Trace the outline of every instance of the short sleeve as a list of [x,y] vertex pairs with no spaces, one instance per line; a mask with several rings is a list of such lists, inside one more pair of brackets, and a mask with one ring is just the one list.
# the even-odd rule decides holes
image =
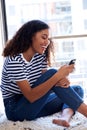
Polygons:
[[14,81],[25,80],[26,79],[26,75],[24,69],[25,71],[23,64],[21,62],[17,61],[13,61],[9,62],[9,64],[7,66],[7,73],[10,80]]

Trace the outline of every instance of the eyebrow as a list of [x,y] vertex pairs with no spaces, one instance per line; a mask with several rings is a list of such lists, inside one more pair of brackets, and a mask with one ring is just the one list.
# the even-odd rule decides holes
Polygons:
[[49,41],[51,38],[50,36],[49,38],[47,34],[43,34],[41,35],[46,36],[46,39],[47,37]]
[[52,37],[50,37],[49,38],[48,35],[43,33],[42,35],[46,36],[47,38],[48,37],[48,41],[49,40],[52,40]]
[[48,36],[47,34],[43,34],[41,35]]

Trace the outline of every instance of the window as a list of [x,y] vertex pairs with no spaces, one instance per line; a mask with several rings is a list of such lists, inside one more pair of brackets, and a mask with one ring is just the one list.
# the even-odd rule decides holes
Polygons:
[[54,43],[55,51],[55,61],[57,62],[53,63],[57,68],[60,65],[62,65],[69,62],[71,59],[76,58],[76,71],[71,75],[71,79],[72,83],[77,83],[83,85],[85,90],[87,90],[87,73],[87,60],[86,56],[87,50],[87,7],[86,5],[87,1],[85,0],[79,0],[79,6],[76,5],[78,5],[78,1],[68,0],[43,0],[42,1],[38,0],[32,0],[34,1],[26,0],[5,0],[6,14],[7,23],[8,39],[10,39],[14,34],[19,27],[24,23],[29,20],[34,19],[38,19],[42,20],[46,22],[50,25],[52,31],[52,35]]
[[83,0],[83,9],[87,9],[87,0]]
[[84,19],[84,29],[87,30],[87,19]]
[[[3,63],[3,59],[2,55],[3,45],[5,41],[6,37],[4,34],[7,33],[3,30],[5,30],[5,23],[3,21],[5,20],[3,15],[4,13],[3,9],[2,2],[0,2],[0,85],[1,83],[1,76]],[[0,96],[1,98],[1,94],[0,92]],[[1,101],[1,100],[0,99],[0,101]]]

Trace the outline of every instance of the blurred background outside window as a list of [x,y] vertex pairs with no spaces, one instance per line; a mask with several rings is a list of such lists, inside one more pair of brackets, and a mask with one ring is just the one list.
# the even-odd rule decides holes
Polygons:
[[8,35],[8,39],[10,39],[15,33],[20,26],[26,22],[33,19],[39,19],[44,21],[48,23],[51,28],[52,35],[54,43],[55,51],[55,60],[54,67],[58,67],[57,68],[62,65],[66,64],[72,59],[76,58],[76,68],[75,72],[70,75],[71,80],[71,84],[79,84],[83,86],[86,93],[87,91],[87,0],[78,0],[80,1],[72,0],[5,0],[6,13],[7,29]]

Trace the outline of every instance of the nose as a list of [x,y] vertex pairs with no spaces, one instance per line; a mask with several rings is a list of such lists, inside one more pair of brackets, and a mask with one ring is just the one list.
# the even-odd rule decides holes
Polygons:
[[50,44],[50,39],[45,39],[45,44],[48,45]]

